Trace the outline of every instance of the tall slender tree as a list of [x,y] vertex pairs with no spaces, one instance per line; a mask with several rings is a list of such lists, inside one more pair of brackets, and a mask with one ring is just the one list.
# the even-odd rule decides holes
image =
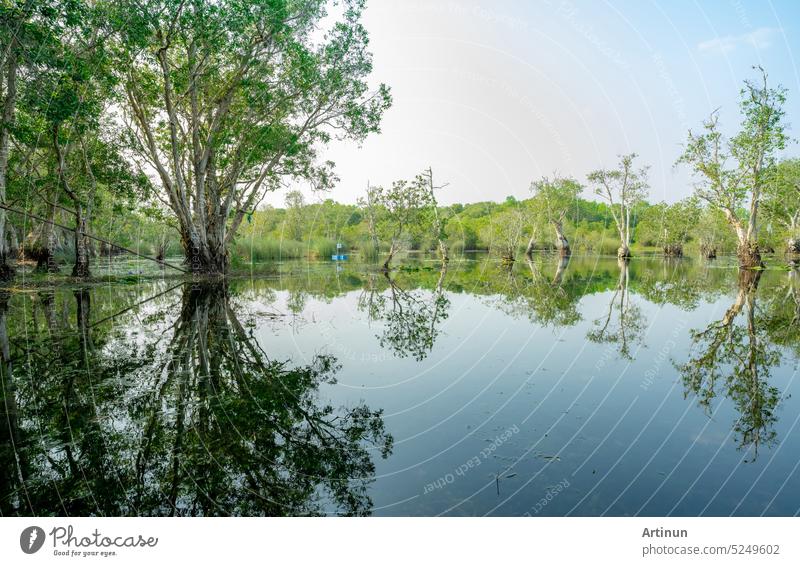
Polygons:
[[620,246],[617,252],[619,258],[629,258],[632,233],[631,226],[631,219],[634,208],[647,197],[649,187],[647,179],[649,167],[647,166],[636,169],[633,162],[639,156],[635,153],[620,156],[619,166],[615,169],[601,169],[591,172],[588,176],[588,180],[595,185],[595,193],[609,203],[612,215],[620,237]]
[[436,191],[446,187],[448,184],[436,186],[434,182],[432,167],[429,167],[421,173],[417,180],[426,186],[430,195],[430,202],[432,226],[437,242],[438,249],[441,260],[443,264],[449,263],[449,258],[446,240],[446,229],[447,217],[439,210],[438,203],[436,196]]

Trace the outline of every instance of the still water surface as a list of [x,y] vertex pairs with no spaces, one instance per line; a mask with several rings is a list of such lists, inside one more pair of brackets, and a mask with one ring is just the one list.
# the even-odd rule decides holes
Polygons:
[[136,282],[63,287],[24,287],[0,296],[0,334],[3,405],[0,420],[0,514],[6,515],[249,515],[362,514],[387,515],[796,515],[800,509],[800,400],[797,371],[800,348],[800,272],[776,268],[742,277],[731,264],[641,258],[624,265],[612,258],[573,257],[568,263],[547,255],[508,271],[487,258],[452,262],[445,273],[434,262],[411,262],[388,276],[360,264],[283,263],[264,275],[230,278],[226,284],[151,278]]

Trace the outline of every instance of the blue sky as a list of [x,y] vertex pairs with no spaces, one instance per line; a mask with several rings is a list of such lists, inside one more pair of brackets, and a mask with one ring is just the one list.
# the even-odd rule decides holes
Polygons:
[[[651,168],[651,200],[674,201],[691,193],[691,182],[685,170],[673,167],[689,127],[697,128],[713,109],[720,108],[722,125],[731,132],[738,124],[737,95],[745,78],[754,77],[752,65],[764,65],[772,82],[788,88],[787,118],[792,136],[800,137],[791,127],[800,113],[800,75],[794,53],[799,53],[800,2],[794,1],[571,1],[369,0],[365,18],[375,62],[374,78],[391,86],[395,103],[384,119],[383,132],[359,146],[335,143],[328,154],[337,164],[341,182],[330,194],[308,195],[309,201],[327,197],[352,203],[369,182],[388,185],[392,180],[410,177],[430,164],[439,180],[451,183],[440,196],[444,202],[469,202],[527,196],[531,180],[557,172],[584,180],[588,170],[614,164],[617,154],[636,151]],[[787,155],[800,155],[797,144],[789,146]],[[282,202],[282,193],[269,198],[275,204]]]

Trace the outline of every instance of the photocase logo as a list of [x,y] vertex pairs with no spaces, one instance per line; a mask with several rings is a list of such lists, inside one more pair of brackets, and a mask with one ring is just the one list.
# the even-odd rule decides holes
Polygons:
[[30,554],[36,553],[43,545],[45,541],[45,533],[43,529],[37,526],[30,526],[23,530],[20,536],[20,546],[23,552]]

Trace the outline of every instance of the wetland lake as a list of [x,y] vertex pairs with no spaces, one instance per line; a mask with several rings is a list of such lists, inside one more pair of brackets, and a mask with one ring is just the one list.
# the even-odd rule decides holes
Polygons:
[[3,411],[0,426],[0,514],[5,515],[305,515],[309,514],[609,516],[796,515],[800,507],[800,403],[797,370],[800,353],[800,272],[779,267],[740,275],[732,258],[710,262],[644,257],[621,263],[610,257],[574,256],[568,260],[545,255],[507,269],[484,255],[452,261],[444,272],[435,261],[409,260],[388,274],[356,262],[282,262],[264,272],[211,281],[161,277],[153,272],[116,282],[51,286],[40,280],[27,285],[23,277],[0,297]]

